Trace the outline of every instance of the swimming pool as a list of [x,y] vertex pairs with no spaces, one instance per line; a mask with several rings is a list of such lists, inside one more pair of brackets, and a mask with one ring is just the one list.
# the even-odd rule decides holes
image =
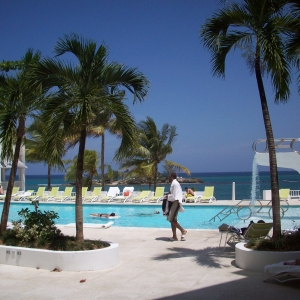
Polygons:
[[[83,204],[83,215],[85,223],[92,223],[103,224],[109,221],[114,221],[114,226],[131,227],[170,228],[170,224],[162,214],[160,205],[154,205],[108,204]],[[244,227],[249,224],[250,220],[257,220],[262,219],[266,222],[271,222],[269,215],[267,210],[245,221],[239,219],[236,214],[232,214],[222,221],[207,222],[226,206],[192,206],[184,205],[185,212],[179,214],[178,219],[184,228],[191,229],[218,229],[219,224],[226,223],[238,227]],[[39,207],[40,211],[51,210],[57,212],[60,218],[55,222],[58,224],[67,224],[75,222],[75,204],[64,204],[41,203]],[[291,206],[285,214],[282,220],[282,229],[289,229],[300,225],[299,217],[300,215],[300,206]],[[26,207],[33,211],[33,206],[28,203],[22,203],[11,203],[9,217],[9,221],[15,220],[19,220],[18,211]],[[110,213],[112,212],[121,217],[113,220],[91,217],[90,213]],[[160,214],[154,214],[155,210],[160,210]],[[0,203],[0,208],[2,212],[3,203]]]

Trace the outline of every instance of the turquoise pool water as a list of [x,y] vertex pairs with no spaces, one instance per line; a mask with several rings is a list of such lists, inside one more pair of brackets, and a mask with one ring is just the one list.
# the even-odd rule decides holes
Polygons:
[[[171,226],[162,214],[160,205],[148,205],[112,204],[102,204],[98,205],[92,204],[83,204],[84,223],[92,223],[103,224],[109,221],[114,221],[114,226],[131,227],[168,228]],[[225,223],[238,227],[244,227],[249,224],[250,220],[257,220],[262,219],[266,222],[271,222],[267,209],[263,209],[262,212],[245,221],[239,219],[235,213],[231,215],[222,221],[207,222],[226,206],[187,206],[186,204],[184,213],[179,213],[178,220],[184,228],[191,229],[217,229],[220,224]],[[50,204],[41,203],[39,209],[43,211],[50,210],[57,212],[60,218],[55,222],[59,224],[75,223],[75,204]],[[300,226],[300,206],[293,206],[288,209],[282,220],[282,229],[288,229]],[[33,206],[26,203],[11,203],[9,217],[9,221],[15,220],[19,220],[18,211],[26,207],[33,211]],[[111,220],[91,217],[89,213],[111,213],[112,211],[121,218]],[[155,210],[160,210],[160,214],[154,214]],[[0,208],[2,212],[3,203],[0,203]]]

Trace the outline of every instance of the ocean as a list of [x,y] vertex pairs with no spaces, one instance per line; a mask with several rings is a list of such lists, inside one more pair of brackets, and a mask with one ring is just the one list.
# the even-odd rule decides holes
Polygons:
[[[252,172],[222,172],[200,173],[191,173],[192,178],[201,178],[205,183],[197,184],[182,184],[182,188],[187,187],[186,186],[195,188],[198,191],[203,191],[205,186],[214,186],[214,195],[217,200],[228,200],[232,199],[232,183],[235,182],[235,199],[239,200],[246,199],[251,199],[252,183]],[[300,190],[300,175],[295,171],[279,171],[279,188],[288,188],[292,190]],[[264,171],[259,173],[255,179],[256,183],[256,195],[257,199],[262,199],[263,190],[270,190],[270,176],[269,172]],[[27,191],[31,189],[36,190],[40,186],[47,186],[47,175],[26,175],[25,186]],[[60,186],[60,190],[64,190],[66,184],[71,183],[64,180],[64,175],[51,175],[51,186]],[[148,185],[134,185],[135,191],[145,190],[148,189]],[[179,173],[178,177],[189,178],[185,173]],[[165,191],[169,190],[169,184],[161,184],[158,186],[165,186]],[[119,185],[120,191],[122,191],[124,186]],[[108,190],[109,186],[105,186],[105,190]],[[151,189],[153,191],[153,184]]]

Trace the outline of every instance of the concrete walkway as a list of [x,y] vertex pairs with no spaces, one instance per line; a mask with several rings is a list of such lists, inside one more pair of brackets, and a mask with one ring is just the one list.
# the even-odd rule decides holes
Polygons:
[[[120,246],[120,264],[114,268],[102,271],[84,272],[51,272],[46,270],[0,265],[0,299],[90,299],[230,299],[253,299],[257,300],[268,299],[298,299],[300,292],[300,286],[298,281],[281,284],[275,282],[263,283],[266,274],[242,270],[235,267],[235,254],[228,246],[224,252],[218,248],[220,235],[218,231],[189,230],[185,241],[172,242],[167,239],[171,236],[171,229],[152,229],[112,227],[108,229],[84,229],[85,238],[91,238],[117,242]],[[75,229],[60,227],[65,234],[75,234]],[[80,283],[83,278],[86,282]]]

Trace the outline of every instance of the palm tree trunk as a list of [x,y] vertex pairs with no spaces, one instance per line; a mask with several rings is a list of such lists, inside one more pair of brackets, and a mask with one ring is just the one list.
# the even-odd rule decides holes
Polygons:
[[101,181],[102,191],[104,191],[105,176],[104,175],[104,154],[105,136],[103,131],[101,138],[102,136],[101,143]]
[[155,163],[154,178],[153,182],[154,188],[154,192],[156,190],[157,180],[158,169],[158,165],[156,164]]
[[270,116],[269,114],[267,102],[260,68],[260,62],[258,57],[255,62],[255,70],[256,76],[260,97],[263,116],[265,126],[267,141],[269,152],[270,177],[271,181],[272,199],[273,224],[273,238],[276,239],[281,236],[281,230],[280,207],[279,189],[278,180],[277,161],[276,156],[276,152],[273,133]]
[[6,229],[7,225],[8,218],[11,200],[12,192],[15,180],[20,152],[23,137],[25,133],[25,119],[26,118],[22,117],[19,120],[19,125],[17,131],[17,140],[16,142],[14,155],[8,183],[5,200],[4,202],[1,220],[0,234],[3,234]]
[[83,173],[84,155],[86,139],[86,127],[84,127],[81,131],[80,136],[78,153],[77,160],[76,181],[76,240],[80,242],[84,241],[83,228],[83,220],[82,199],[82,181]]
[[51,189],[51,167],[49,163],[48,165],[47,175],[48,187],[48,191],[52,190]]

